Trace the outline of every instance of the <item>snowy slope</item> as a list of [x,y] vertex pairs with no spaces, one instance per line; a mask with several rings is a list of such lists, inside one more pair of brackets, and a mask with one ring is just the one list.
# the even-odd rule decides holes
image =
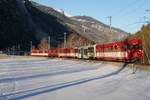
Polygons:
[[11,59],[6,59],[0,60],[0,92],[1,96],[0,99],[16,100],[24,99],[25,100],[82,100],[134,100],[132,99],[141,100],[150,100],[150,73],[142,71],[137,70],[136,74],[132,74],[132,70],[128,68],[124,68],[123,65],[117,66],[110,65],[99,62],[83,61],[74,60],[56,59],[34,58],[15,58]]
[[63,14],[68,17],[72,17],[72,15],[68,13],[61,9],[55,8],[54,9],[62,14]]

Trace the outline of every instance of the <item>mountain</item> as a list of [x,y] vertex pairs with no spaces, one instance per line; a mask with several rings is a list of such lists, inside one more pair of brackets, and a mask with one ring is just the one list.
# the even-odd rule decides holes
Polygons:
[[77,33],[91,41],[95,42],[99,42],[102,43],[115,41],[124,39],[128,37],[130,35],[126,33],[126,32],[119,29],[115,28],[112,27],[111,32],[110,31],[110,27],[107,25],[91,17],[87,16],[81,16],[67,17],[67,14],[66,16],[63,10],[54,9],[49,7],[46,7],[42,5],[40,5],[34,2],[31,3],[38,6],[35,6],[42,11],[51,15],[53,15],[60,19],[64,21],[64,23],[72,29],[74,29]]
[[32,1],[26,0],[1,0],[0,3],[0,39],[3,42],[0,42],[0,49],[10,49],[21,48],[21,50],[29,51],[30,49],[30,40],[34,46],[34,48],[43,49],[47,49],[49,44],[48,43],[48,37],[50,37],[50,44],[51,48],[64,47],[64,43],[65,34],[63,33],[66,33],[67,42],[65,45],[65,47],[77,47],[83,45],[87,45],[97,43],[101,43],[114,41],[126,38],[128,35],[127,33],[118,29],[114,28],[112,28],[111,33],[109,28],[110,27],[100,22],[93,18],[86,16],[82,16],[68,17],[62,9],[60,12],[60,10],[45,6]]
[[89,39],[94,41],[95,42],[103,43],[108,42],[110,42],[122,40],[128,37],[130,35],[126,33],[126,32],[116,28],[112,27],[111,28],[110,30],[110,26],[107,25],[91,17],[87,16],[74,16],[76,17],[71,17],[72,20],[79,22],[81,30],[83,30],[82,34],[83,34],[89,38]]
[[61,13],[62,14],[63,14],[68,17],[72,17],[72,15],[67,13],[68,12],[63,11],[65,10],[55,8],[55,10]]
[[141,39],[143,42],[144,56],[144,62],[147,63],[149,62],[150,64],[150,51],[149,53],[150,47],[150,41],[149,43],[150,39],[150,24],[146,25],[144,25],[141,29],[140,31],[139,31],[135,34],[129,37],[129,39]]

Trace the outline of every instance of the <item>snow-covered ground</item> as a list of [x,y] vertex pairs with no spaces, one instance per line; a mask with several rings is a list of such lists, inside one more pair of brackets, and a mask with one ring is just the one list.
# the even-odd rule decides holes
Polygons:
[[132,74],[132,70],[124,66],[127,64],[117,66],[106,64],[100,62],[76,60],[57,59],[35,58],[28,58],[18,57],[16,58],[4,59],[0,59],[0,100],[57,100],[135,100],[150,100],[150,72],[143,71],[137,70],[135,74]]

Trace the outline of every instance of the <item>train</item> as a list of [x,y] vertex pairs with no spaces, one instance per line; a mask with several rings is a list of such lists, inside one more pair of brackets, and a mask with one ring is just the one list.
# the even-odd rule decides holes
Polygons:
[[32,50],[31,52],[31,56],[39,56],[56,57],[69,58],[86,59],[104,60],[119,61],[129,62],[133,62],[138,61],[143,59],[143,51],[142,40],[137,39],[133,39],[131,40],[127,40],[116,42],[107,43],[103,44],[97,44],[93,45],[85,46],[70,48],[60,48],[49,50]]

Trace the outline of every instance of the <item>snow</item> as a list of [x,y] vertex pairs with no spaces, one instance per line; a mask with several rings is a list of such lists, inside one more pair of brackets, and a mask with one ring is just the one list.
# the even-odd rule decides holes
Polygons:
[[63,14],[68,17],[73,17],[71,16],[73,15],[69,14],[63,10],[62,9],[54,8],[54,9],[62,14]]
[[84,19],[76,18],[72,18],[73,20],[81,22],[85,22],[93,24],[95,24],[95,22],[87,20],[88,19]]
[[147,71],[137,70],[135,74],[132,74],[132,70],[124,65],[126,64],[117,66],[108,64],[105,64],[102,62],[83,60],[74,60],[60,59],[58,58],[54,59],[38,58],[30,57],[32,58],[24,57],[16,57],[18,58],[1,59],[0,62],[0,100],[43,100],[99,100],[131,100],[135,99],[138,100],[150,100],[150,72]]

